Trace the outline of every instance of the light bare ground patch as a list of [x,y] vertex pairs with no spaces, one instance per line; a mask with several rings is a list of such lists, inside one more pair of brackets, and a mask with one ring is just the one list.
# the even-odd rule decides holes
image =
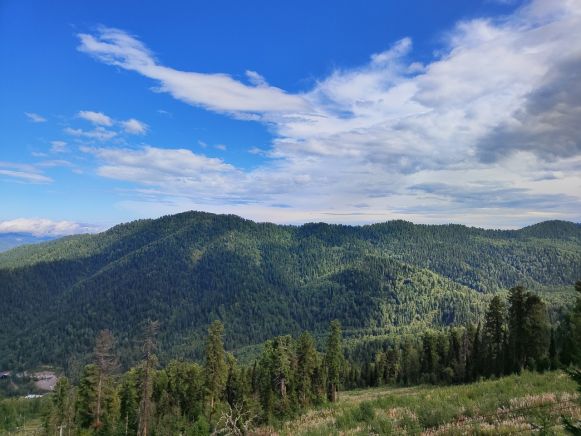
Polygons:
[[371,401],[388,395],[393,396],[408,396],[417,395],[418,387],[393,388],[385,387],[378,388],[349,391],[340,393],[338,400],[339,403],[359,403],[363,401]]
[[32,376],[35,381],[35,386],[39,389],[47,391],[51,391],[55,388],[58,378],[54,372],[50,371],[43,371],[39,372],[35,372]]
[[322,427],[332,427],[335,421],[335,409],[321,409],[310,411],[296,419],[285,424],[283,428],[283,434],[298,434],[313,430]]

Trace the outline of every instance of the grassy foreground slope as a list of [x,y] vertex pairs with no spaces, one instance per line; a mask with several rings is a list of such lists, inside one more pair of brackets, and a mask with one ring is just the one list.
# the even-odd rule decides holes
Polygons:
[[404,388],[380,388],[342,392],[336,404],[311,411],[292,421],[284,423],[279,428],[271,427],[259,429],[258,434],[267,435],[368,435],[372,434],[445,435],[478,434],[484,435],[515,434],[565,434],[561,424],[562,416],[579,419],[581,415],[581,408],[575,384],[565,373],[558,371],[541,374],[528,372],[518,375],[464,385],[443,387],[427,386]]

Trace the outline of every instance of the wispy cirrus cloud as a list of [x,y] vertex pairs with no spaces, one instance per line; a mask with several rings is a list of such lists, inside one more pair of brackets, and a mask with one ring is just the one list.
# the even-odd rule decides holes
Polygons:
[[48,120],[44,117],[36,113],[30,112],[25,112],[25,114],[30,121],[36,123],[43,123],[47,121]]
[[78,128],[72,128],[68,127],[64,129],[64,132],[69,135],[77,137],[92,139],[100,141],[107,141],[117,136],[117,132],[99,126],[91,130],[86,130]]
[[0,178],[5,178],[25,183],[40,184],[44,184],[53,182],[53,179],[45,175],[40,168],[32,164],[25,164],[9,162],[4,162],[0,161]]
[[0,168],[0,176],[3,176],[23,181],[25,182],[38,184],[51,183],[53,179],[37,172],[31,171],[16,170],[12,169]]
[[42,159],[31,163],[23,163],[0,161],[0,179],[7,181],[34,184],[50,184],[54,182],[53,178],[46,174],[47,170],[54,168],[68,168],[77,171],[78,169],[77,165],[70,161],[62,159],[47,159],[47,154],[43,153],[38,153],[32,152],[33,156]]
[[170,93],[176,98],[191,104],[222,112],[263,114],[269,112],[280,113],[308,109],[308,104],[301,96],[291,95],[278,88],[269,85],[254,72],[247,73],[252,85],[247,85],[226,74],[219,73],[213,74],[180,71],[159,64],[150,50],[136,38],[119,29],[101,27],[96,35],[83,33],[78,35],[81,41],[79,50],[88,54],[105,63],[137,72],[149,78],[159,81],[161,91]]
[[[423,64],[413,59],[413,41],[405,37],[383,52],[372,54],[368,62],[356,68],[337,69],[310,88],[295,95],[270,85],[258,72],[247,71],[248,85],[222,73],[210,74],[182,71],[163,65],[141,41],[123,30],[102,27],[93,34],[79,34],[80,50],[107,64],[136,72],[157,82],[158,89],[186,103],[239,118],[268,123],[275,135],[269,150],[250,149],[265,156],[266,163],[248,172],[232,167],[224,172],[207,174],[186,190],[183,177],[196,177],[203,168],[189,168],[179,176],[162,166],[154,179],[135,177],[141,164],[134,160],[133,176],[124,178],[140,185],[157,186],[159,195],[196,203],[199,195],[260,205],[287,204],[309,217],[316,213],[350,213],[357,204],[366,204],[367,216],[416,216],[422,206],[431,213],[424,215],[425,220],[442,221],[489,218],[493,223],[510,223],[513,217],[559,214],[572,220],[581,218],[581,131],[576,127],[581,111],[581,95],[578,91],[581,53],[581,3],[570,0],[534,0],[517,9],[512,15],[494,19],[485,17],[460,22],[446,34],[446,42],[433,59]],[[100,174],[106,174],[112,157],[101,154]],[[522,200],[515,203],[498,199],[515,194]],[[134,153],[152,154],[154,148],[145,148]],[[453,215],[446,209],[454,202]],[[470,201],[476,194],[482,201]],[[466,185],[475,189],[466,193]],[[455,188],[460,195],[450,195]]]

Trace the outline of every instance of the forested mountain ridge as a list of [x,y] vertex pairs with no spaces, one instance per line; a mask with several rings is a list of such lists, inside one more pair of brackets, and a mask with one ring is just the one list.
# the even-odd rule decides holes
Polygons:
[[115,333],[128,363],[135,359],[137,351],[134,340],[141,322],[148,318],[161,320],[161,355],[178,356],[190,353],[191,345],[213,319],[222,319],[227,327],[226,345],[230,348],[253,344],[279,334],[325,329],[329,321],[338,317],[347,331],[413,324],[444,325],[474,321],[483,313],[488,298],[483,293],[498,291],[517,284],[547,288],[571,284],[581,276],[581,225],[554,220],[515,231],[493,231],[455,225],[433,226],[397,221],[359,227],[310,223],[299,227],[252,222],[235,216],[190,212],[151,220],[142,220],[120,225],[100,234],[69,237],[34,246],[24,246],[0,254],[0,295],[4,303],[0,325],[0,366],[14,367],[42,363],[64,364],[69,355],[86,353],[92,348],[95,332],[107,327]]

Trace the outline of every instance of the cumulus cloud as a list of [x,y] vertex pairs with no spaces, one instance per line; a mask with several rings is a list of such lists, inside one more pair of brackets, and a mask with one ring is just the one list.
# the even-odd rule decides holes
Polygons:
[[122,121],[121,124],[125,132],[133,134],[141,135],[146,133],[148,129],[148,125],[136,119],[132,118],[125,121]]
[[[260,205],[284,203],[304,212],[361,214],[351,208],[365,202],[367,216],[414,216],[424,207],[426,220],[480,219],[485,216],[497,222],[512,222],[513,217],[556,216],[578,220],[581,209],[581,131],[576,127],[581,114],[581,95],[578,84],[581,67],[581,2],[570,0],[534,0],[517,9],[512,15],[498,18],[479,18],[458,22],[446,35],[446,41],[431,61],[421,63],[413,58],[413,42],[409,37],[394,42],[384,51],[370,55],[368,63],[355,68],[337,69],[304,92],[293,94],[272,86],[256,71],[245,72],[250,86],[222,73],[210,74],[182,71],[163,65],[145,45],[134,36],[117,29],[101,28],[94,34],[80,34],[80,50],[105,63],[133,71],[158,82],[159,90],[189,104],[243,119],[268,123],[275,135],[261,166],[247,172],[230,166],[227,171],[205,173],[193,190],[183,189],[199,167],[188,169],[177,178],[168,168],[156,168],[154,182],[117,173],[117,177],[157,188],[158,199],[165,195],[196,202],[198,193]],[[130,152],[140,156],[155,152],[148,148]],[[99,173],[110,176],[103,165]],[[521,201],[507,201],[512,196],[518,196]],[[165,150],[170,155],[183,150]],[[144,161],[144,171],[152,170]],[[133,174],[141,170],[132,167]]]
[[87,111],[81,111],[78,113],[78,117],[86,120],[92,123],[97,125],[108,126],[112,126],[113,120],[108,116],[101,112]]
[[19,218],[11,220],[0,221],[0,233],[28,233],[37,236],[47,236],[56,237],[82,233],[92,233],[101,230],[95,226],[69,221],[55,221],[47,219],[37,218]]
[[30,112],[25,112],[25,114],[28,118],[31,121],[35,123],[43,123],[47,121],[48,120],[44,117],[36,113]]
[[79,111],[76,117],[86,120],[96,126],[91,130],[86,130],[78,128],[66,127],[65,132],[69,135],[102,141],[108,141],[117,136],[121,133],[125,133],[133,135],[145,135],[150,127],[145,123],[139,120],[132,118],[126,120],[120,121],[114,119],[102,112],[88,111]]
[[529,150],[547,159],[552,160],[559,157],[569,157],[581,154],[581,136],[579,132],[579,120],[581,120],[581,90],[579,84],[581,80],[581,56],[560,63],[552,70],[547,73],[539,87],[535,89],[525,97],[524,105],[508,119],[498,125],[486,136],[480,141],[479,148],[480,158],[486,161],[498,160],[502,156],[515,150]]
[[148,146],[137,149],[90,147],[81,147],[81,151],[95,156],[101,164],[98,169],[98,174],[108,178],[129,181],[146,186],[148,190],[140,192],[149,194],[156,193],[162,193],[174,195],[193,195],[206,198],[232,198],[239,189],[236,184],[244,177],[241,172],[231,165],[218,158],[211,158],[201,154],[197,154],[187,149],[165,149]]

